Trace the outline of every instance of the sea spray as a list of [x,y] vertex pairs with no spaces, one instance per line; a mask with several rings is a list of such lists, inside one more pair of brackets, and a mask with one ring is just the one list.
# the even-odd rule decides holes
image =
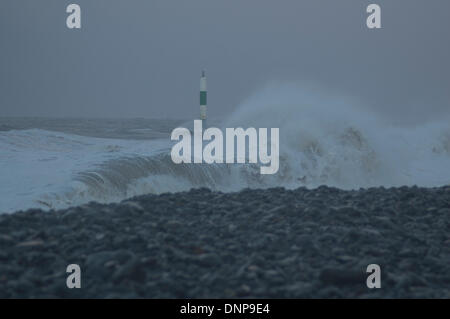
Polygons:
[[[160,140],[131,140],[127,122],[123,121],[123,140],[110,122],[95,121],[95,131],[89,125],[81,131],[79,120],[65,123],[66,127],[72,125],[87,136],[48,131],[42,129],[10,130],[0,132],[0,174],[2,181],[0,188],[0,212],[11,212],[16,210],[37,207],[46,209],[73,206],[95,201],[106,203],[119,201],[132,196],[150,193],[176,192],[202,187],[225,192],[238,191],[243,188],[263,188],[276,187],[295,188],[301,186],[312,188],[325,185],[346,189],[357,189],[361,187],[414,185],[432,187],[450,184],[450,120],[445,118],[420,124],[413,127],[393,125],[390,120],[371,112],[360,103],[341,97],[327,96],[322,89],[290,84],[265,87],[240,104],[232,114],[215,125],[223,130],[228,127],[279,127],[279,171],[274,175],[261,175],[259,166],[255,163],[194,165],[188,164],[174,164],[170,155],[173,144],[170,140],[170,131],[179,124],[168,126],[165,121],[152,123],[148,129],[160,127],[165,131]],[[93,133],[108,136],[106,132],[114,132],[114,138],[97,138],[88,136]],[[27,126],[34,126],[36,122],[29,122]]]

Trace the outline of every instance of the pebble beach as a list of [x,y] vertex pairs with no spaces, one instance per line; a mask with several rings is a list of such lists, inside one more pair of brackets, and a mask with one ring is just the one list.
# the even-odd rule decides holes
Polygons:
[[[134,197],[115,204],[92,203],[56,211],[27,210],[0,216],[0,298],[450,298],[450,186],[434,188],[407,187],[391,188],[372,188],[348,191],[322,186],[315,189],[300,188],[293,190],[278,188],[259,190],[246,189],[232,193],[215,192],[202,188],[184,192]],[[81,269],[81,289],[69,289],[66,285],[66,266],[77,263]],[[369,289],[366,284],[368,264],[378,264],[381,269],[381,289]]]

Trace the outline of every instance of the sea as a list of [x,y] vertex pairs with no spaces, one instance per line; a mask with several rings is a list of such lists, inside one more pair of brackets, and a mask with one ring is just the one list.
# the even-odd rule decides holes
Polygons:
[[143,118],[125,119],[27,117],[0,117],[0,214],[35,208],[48,210],[80,205],[93,201],[104,203],[118,202],[137,195],[187,191],[192,188],[204,187],[223,192],[235,192],[244,188],[301,187],[313,188],[324,185],[345,189],[409,186],[437,187],[450,184],[450,120],[444,117],[414,125],[399,125],[355,103],[333,99],[313,99],[306,93],[291,88],[279,91],[264,90],[246,100],[227,116],[216,118],[210,124],[222,128],[231,127],[280,128],[280,169],[275,175],[261,175],[257,164],[174,164],[169,154],[173,143],[169,138],[173,128],[193,126],[193,118],[180,120]]

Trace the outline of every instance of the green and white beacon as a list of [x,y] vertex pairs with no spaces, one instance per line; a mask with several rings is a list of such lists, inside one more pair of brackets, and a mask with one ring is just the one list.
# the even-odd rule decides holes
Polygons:
[[203,69],[202,74],[200,80],[200,118],[202,121],[202,127],[204,128],[206,127],[207,109],[207,83],[205,71]]

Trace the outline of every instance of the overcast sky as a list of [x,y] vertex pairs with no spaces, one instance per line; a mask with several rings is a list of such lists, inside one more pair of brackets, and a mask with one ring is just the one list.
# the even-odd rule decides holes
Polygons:
[[[204,67],[208,72],[209,115],[218,116],[229,114],[244,99],[270,81],[314,82],[325,91],[334,90],[363,101],[372,108],[396,118],[420,119],[450,113],[450,0],[338,0],[60,0],[0,0],[0,116],[154,117],[191,118],[198,115],[199,74]],[[382,8],[382,30],[369,30],[366,26],[366,6],[377,2]],[[69,30],[66,26],[66,6],[71,3],[78,3],[82,10],[82,30]]]

